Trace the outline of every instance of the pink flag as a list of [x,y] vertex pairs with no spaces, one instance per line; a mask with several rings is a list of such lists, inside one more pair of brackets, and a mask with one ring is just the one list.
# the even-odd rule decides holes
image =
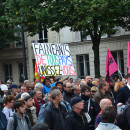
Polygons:
[[130,50],[129,43],[128,41],[127,54],[127,74],[130,73]]
[[110,76],[119,69],[118,66],[115,61],[109,49],[108,49],[107,53],[106,62],[106,74],[105,78],[106,76],[106,81],[109,82],[110,82]]

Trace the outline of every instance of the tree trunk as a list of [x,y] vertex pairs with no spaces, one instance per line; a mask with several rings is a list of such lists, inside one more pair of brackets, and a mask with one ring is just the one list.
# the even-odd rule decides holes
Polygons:
[[100,38],[97,38],[93,37],[92,39],[93,47],[92,47],[94,54],[94,62],[95,74],[95,78],[99,78],[100,76],[100,65],[99,52]]

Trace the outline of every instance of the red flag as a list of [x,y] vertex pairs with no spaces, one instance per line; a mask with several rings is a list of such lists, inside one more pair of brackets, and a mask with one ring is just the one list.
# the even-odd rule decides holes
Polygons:
[[130,73],[130,50],[129,43],[128,41],[127,54],[127,74]]
[[106,74],[105,78],[106,76],[106,81],[109,82],[110,82],[110,76],[119,69],[118,66],[115,61],[109,49],[108,49],[107,53],[106,62]]
[[[38,72],[39,74],[38,69],[36,61],[35,62],[35,80],[39,80],[39,77]],[[41,81],[42,83],[45,78],[44,76],[41,76]]]

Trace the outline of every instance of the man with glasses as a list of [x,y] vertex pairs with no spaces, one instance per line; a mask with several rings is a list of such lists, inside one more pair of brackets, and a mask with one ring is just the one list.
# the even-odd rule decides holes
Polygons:
[[75,96],[76,96],[76,95],[73,90],[72,85],[70,82],[67,82],[65,86],[63,95],[63,99],[69,103],[71,103],[71,99]]

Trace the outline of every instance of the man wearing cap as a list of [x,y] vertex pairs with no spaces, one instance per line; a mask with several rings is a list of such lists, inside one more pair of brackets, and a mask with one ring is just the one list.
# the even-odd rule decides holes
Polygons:
[[83,103],[81,98],[79,97],[73,97],[71,101],[71,105],[73,110],[66,116],[65,121],[65,130],[88,130],[88,124],[87,119],[84,113],[82,113],[82,111],[84,108],[84,103]]

